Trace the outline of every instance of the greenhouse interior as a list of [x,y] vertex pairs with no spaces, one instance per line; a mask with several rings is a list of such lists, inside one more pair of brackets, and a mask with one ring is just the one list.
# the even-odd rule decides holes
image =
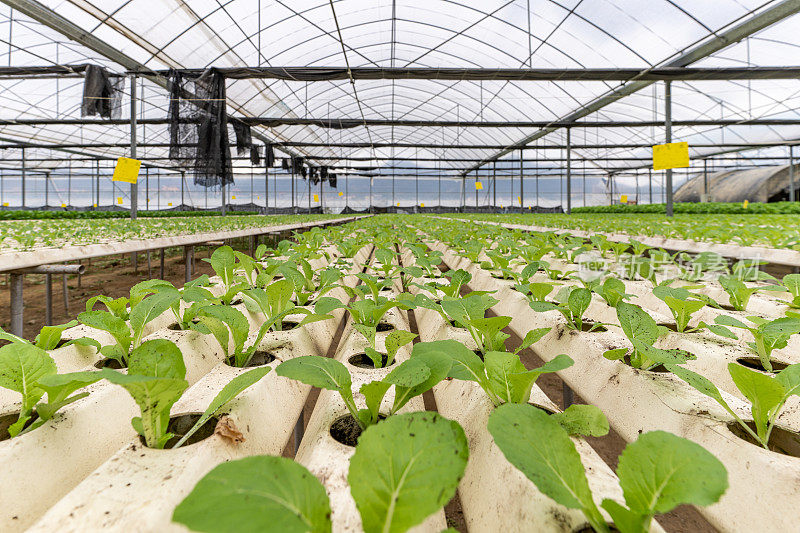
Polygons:
[[0,0],[0,328],[0,532],[380,532],[711,533],[796,531],[800,506],[800,197],[800,0],[192,0]]

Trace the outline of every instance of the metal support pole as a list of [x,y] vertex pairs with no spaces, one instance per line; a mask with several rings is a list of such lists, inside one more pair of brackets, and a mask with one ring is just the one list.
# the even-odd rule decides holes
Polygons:
[[21,181],[21,204],[23,208],[26,206],[26,152],[24,146],[21,150],[22,158]]
[[[130,153],[132,159],[137,159],[137,109],[135,93],[137,78],[136,74],[130,75]],[[136,183],[130,183],[130,189],[131,201],[130,216],[131,220],[137,219],[138,203],[138,192]]]
[[291,206],[293,214],[297,214],[297,210],[295,204],[295,175],[294,162],[292,162],[291,173]]
[[265,214],[268,215],[269,213],[269,204],[268,200],[269,198],[269,167],[265,165]]
[[653,189],[652,172],[652,168],[648,168],[649,191],[649,203],[652,204],[653,202]]
[[708,202],[709,200],[708,196],[709,194],[708,175],[708,171],[707,166],[708,160],[704,158],[704,170],[703,174],[704,180],[704,189],[705,201]]
[[160,249],[160,267],[159,278],[163,280],[165,275],[165,248]]
[[23,274],[19,273],[10,273],[10,293],[11,315],[11,333],[21,337],[23,336],[23,317],[24,313],[23,290]]
[[65,272],[62,275],[62,293],[64,306],[66,315],[69,315],[69,305],[68,282],[68,276]]
[[49,172],[45,174],[45,207],[49,207],[49,186],[50,176]]
[[793,151],[794,146],[790,146],[789,165],[790,188],[789,191],[789,201],[794,203],[795,199],[794,174]]
[[571,200],[572,196],[571,181],[571,129],[567,127],[566,132],[566,188],[567,214],[571,214]]
[[497,205],[497,199],[496,176],[496,161],[493,161],[493,176],[492,180],[493,194],[493,209],[496,209]]
[[192,267],[194,251],[194,246],[188,245],[184,247],[185,265],[185,282],[187,283],[191,281],[192,273]]
[[52,274],[47,273],[49,274],[45,274],[45,325],[49,326],[53,324],[52,317]]
[[185,206],[185,171],[181,171],[181,207]]
[[524,160],[524,153],[522,149],[520,149],[520,208],[522,211],[524,204],[524,176],[523,172]]
[[[672,143],[672,117],[671,94],[671,81],[665,81],[665,143]],[[673,192],[672,188],[673,184],[673,180],[672,169],[666,169],[666,216],[671,217],[673,216]]]
[[476,169],[475,184],[475,202],[476,212],[479,206],[479,199],[478,190],[477,186],[479,178],[478,176],[478,172]]
[[221,206],[221,215],[224,216],[226,215],[226,205],[227,201],[226,194],[226,186],[223,180],[223,184],[221,186],[221,199],[222,197]]

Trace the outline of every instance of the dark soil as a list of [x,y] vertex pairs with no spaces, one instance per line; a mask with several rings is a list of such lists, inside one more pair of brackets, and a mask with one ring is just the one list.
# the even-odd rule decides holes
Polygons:
[[[359,368],[370,369],[376,369],[373,360],[365,353],[360,353],[350,357],[348,360],[348,363]],[[385,368],[387,366],[388,356],[387,354],[381,354],[381,368]],[[390,366],[395,365],[395,360],[393,360]]]
[[[795,457],[800,457],[800,434],[783,429],[775,425],[771,433],[768,444],[769,450],[784,455]],[[763,448],[760,443],[756,440],[736,422],[732,422],[728,424],[728,429],[735,435],[745,441],[753,445]],[[756,429],[755,424],[748,420],[746,423],[754,432]]]
[[[171,449],[194,425],[200,418],[202,414],[196,413],[171,417],[168,427],[168,432],[173,433],[175,436],[169,440],[165,446],[165,449]],[[202,426],[182,445],[183,447],[197,443],[210,437],[213,435],[219,419],[217,416],[211,418]],[[140,442],[144,445],[144,439],[140,436]]]
[[376,332],[387,332],[392,331],[396,328],[392,325],[387,323],[382,322],[377,325]]
[[335,420],[332,424],[330,430],[331,436],[338,442],[347,446],[355,447],[362,430],[358,423],[352,416],[348,414]]
[[[272,363],[276,359],[275,355],[270,352],[266,351],[256,351],[253,355],[249,362],[243,368],[250,368],[257,367],[265,365]],[[230,366],[232,361],[230,360],[226,360],[225,363]]]
[[[80,288],[77,274],[67,276],[69,312],[65,308],[62,293],[62,275],[53,275],[52,298],[53,324],[62,324],[74,319],[79,313],[85,310],[86,301],[94,296],[102,294],[115,298],[128,295],[131,287],[139,282],[159,276],[159,255],[155,251],[151,256],[151,268],[148,274],[146,254],[140,253],[137,272],[132,268],[130,255],[88,259],[82,263],[86,266],[86,274],[80,276]],[[45,323],[45,294],[44,275],[31,274],[24,276],[24,325],[23,336],[28,339],[33,339]],[[184,282],[184,262],[182,253],[175,249],[168,249],[165,259],[165,279],[180,287]],[[0,276],[0,307],[3,311],[0,315],[0,326],[7,331],[10,327],[10,294],[7,276]],[[200,260],[209,256],[210,250],[195,248],[193,267],[193,279],[203,274],[214,275],[213,271],[208,263]],[[104,309],[100,304],[95,309]]]
[[772,367],[772,371],[769,371],[764,368],[759,357],[741,357],[736,360],[737,363],[748,368],[761,371],[763,372],[776,373],[786,368],[788,364],[772,359],[770,359]]
[[[11,438],[8,432],[9,427],[15,423],[16,423],[19,417],[19,412],[13,412],[0,416],[0,442]],[[34,412],[32,416],[25,424],[23,428],[24,429],[28,427],[35,422],[38,417],[38,415]]]

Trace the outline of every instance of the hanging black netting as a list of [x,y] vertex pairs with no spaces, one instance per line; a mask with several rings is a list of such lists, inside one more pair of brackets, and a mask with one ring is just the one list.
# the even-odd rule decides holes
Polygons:
[[248,149],[252,148],[252,139],[251,128],[249,125],[235,120],[230,123],[233,125],[236,141],[236,146],[238,155],[244,155]]
[[217,187],[234,183],[229,144],[226,98],[225,79],[217,69],[206,69],[200,76],[185,75],[176,71],[171,71],[169,76],[170,82],[169,124],[170,140],[170,158],[179,164],[194,171],[194,184],[205,187]]
[[253,144],[250,148],[250,160],[253,165],[258,166],[261,164],[260,146]]
[[337,188],[337,175],[335,174],[329,174],[328,177],[328,181],[331,188]]
[[111,76],[105,68],[95,65],[87,65],[84,74],[85,79],[81,111],[82,117],[99,115],[104,118],[118,119],[121,115],[122,94],[124,87],[124,76]]
[[265,147],[265,166],[268,168],[273,167],[275,163],[275,155],[273,145],[268,143]]
[[282,161],[282,169],[288,172],[289,170],[290,172],[290,163],[288,159],[287,158],[283,158]]

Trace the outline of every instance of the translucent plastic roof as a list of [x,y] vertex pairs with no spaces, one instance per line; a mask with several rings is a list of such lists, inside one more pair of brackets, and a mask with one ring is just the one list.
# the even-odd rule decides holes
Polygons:
[[[645,68],[662,65],[731,27],[783,3],[777,0],[480,0],[276,0],[41,0],[41,4],[149,69],[262,66],[561,68]],[[272,80],[228,81],[229,112],[235,116],[467,121],[548,121],[561,119],[620,86],[621,82],[543,82],[404,80],[355,81],[355,92],[350,81],[295,82]],[[673,82],[673,120],[780,118],[799,118],[800,88],[795,80]],[[538,132],[537,128],[509,128],[370,126],[337,131],[313,126],[256,127],[266,139],[315,143],[414,143],[456,145],[512,145]],[[0,65],[17,66],[94,63],[124,74],[126,68],[3,4],[0,8]],[[36,149],[26,150],[31,165],[55,167],[62,163],[47,158],[116,157],[128,153],[124,147],[90,147],[94,144],[126,144],[129,140],[129,126],[56,124],[39,126],[0,125],[0,143],[23,141],[82,145],[68,152]],[[0,119],[80,119],[81,77],[57,79],[0,79]],[[800,18],[793,15],[692,64],[692,66],[795,66],[800,40]],[[799,126],[674,127],[673,139],[707,145],[742,142],[778,142],[800,138]],[[293,151],[335,162],[337,157],[398,157],[483,159],[495,155],[498,149],[297,147]],[[654,84],[604,107],[583,120],[664,120],[664,84]],[[573,128],[572,143],[576,145],[649,144],[664,142],[663,127]],[[645,160],[619,160],[624,157],[648,158],[649,148],[575,148],[576,165],[617,170],[648,166]],[[137,89],[140,118],[165,118],[168,101],[164,88],[144,80]],[[140,125],[139,143],[155,144],[168,142],[165,125]],[[140,148],[139,156],[154,165],[170,166],[165,147]],[[532,146],[564,144],[564,129],[539,138]],[[563,156],[557,149],[527,152],[531,159]],[[469,162],[426,163],[431,168],[465,169]],[[723,148],[693,148],[694,157],[720,152]],[[0,150],[0,157],[19,158],[18,151]],[[786,148],[770,148],[762,153],[782,155]]]

